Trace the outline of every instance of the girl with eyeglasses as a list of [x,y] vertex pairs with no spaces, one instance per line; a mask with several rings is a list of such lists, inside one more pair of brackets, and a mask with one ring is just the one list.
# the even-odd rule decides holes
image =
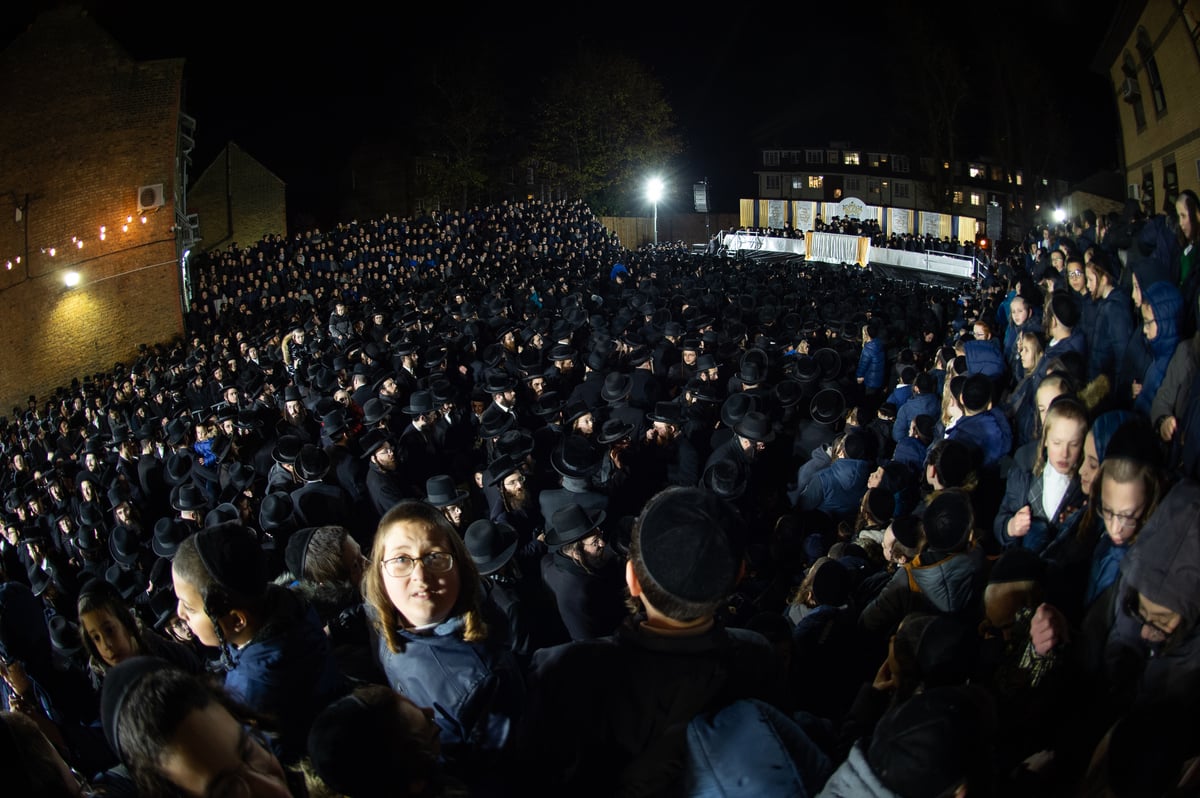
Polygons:
[[510,745],[524,700],[523,678],[505,639],[507,624],[495,608],[482,600],[479,573],[461,538],[438,509],[424,502],[404,501],[392,508],[381,520],[375,536],[363,589],[377,639],[376,654],[391,687],[421,706],[433,707],[441,730],[444,754],[461,774],[483,779],[499,777],[495,764]]

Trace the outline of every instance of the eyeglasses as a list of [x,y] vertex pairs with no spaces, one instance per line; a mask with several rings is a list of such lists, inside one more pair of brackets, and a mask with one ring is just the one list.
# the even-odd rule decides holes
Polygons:
[[389,559],[383,560],[381,564],[385,573],[394,578],[402,578],[412,574],[418,561],[429,573],[446,573],[454,567],[454,556],[448,552],[431,552],[418,558],[402,555]]
[[1068,276],[1073,277],[1080,277],[1084,276],[1084,272],[1080,270],[1072,270],[1068,272]]
[[1147,617],[1140,607],[1140,595],[1136,592],[1131,592],[1124,605],[1125,613],[1144,627],[1149,628],[1156,642],[1167,642],[1178,630],[1178,625],[1174,628],[1169,630],[1164,628],[1154,621]]
[[1106,507],[1101,503],[1099,507],[1099,514],[1108,526],[1115,529],[1132,527],[1140,524],[1143,510],[1140,508],[1136,511],[1132,513],[1117,513]]

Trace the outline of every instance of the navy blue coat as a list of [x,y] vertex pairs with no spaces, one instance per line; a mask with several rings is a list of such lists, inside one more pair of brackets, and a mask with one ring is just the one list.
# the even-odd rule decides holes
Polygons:
[[863,387],[868,390],[880,390],[884,387],[886,367],[886,354],[882,342],[878,339],[873,339],[865,344],[859,359],[856,373],[856,377],[863,379]]

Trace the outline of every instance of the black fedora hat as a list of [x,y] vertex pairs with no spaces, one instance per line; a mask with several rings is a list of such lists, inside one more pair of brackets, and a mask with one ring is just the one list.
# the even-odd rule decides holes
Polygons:
[[298,456],[303,445],[302,439],[297,436],[291,435],[284,435],[279,437],[272,451],[272,457],[274,461],[280,464],[290,465],[295,463]]
[[148,582],[144,574],[139,570],[124,568],[118,564],[114,564],[105,571],[105,578],[121,595],[127,601],[131,601],[146,590]]
[[646,416],[648,420],[678,427],[682,426],[684,422],[682,406],[676,402],[656,402],[654,411]]
[[600,398],[607,402],[619,401],[629,394],[632,389],[633,381],[631,376],[617,372],[611,372],[605,376]]
[[516,425],[516,419],[514,415],[503,410],[493,403],[483,412],[480,423],[479,434],[481,438],[491,438],[498,437]]
[[845,410],[845,399],[839,390],[832,388],[827,388],[818,392],[813,398],[810,404],[810,414],[813,420],[825,424],[832,424],[842,417]]
[[391,414],[388,405],[381,399],[376,397],[366,401],[363,406],[363,422],[364,426],[370,427],[374,426],[385,419]]
[[226,502],[218,505],[211,510],[205,515],[204,524],[206,528],[216,526],[223,523],[235,521],[240,521],[240,513],[237,507],[231,503]]
[[739,498],[744,494],[746,487],[746,475],[745,470],[732,460],[725,459],[715,462],[704,471],[702,478],[702,486],[711,493],[722,499],[731,500]]
[[492,486],[499,485],[505,478],[519,469],[522,464],[506,454],[501,454],[488,466],[484,473],[483,479],[487,485]]
[[802,384],[814,382],[821,376],[822,370],[816,359],[808,355],[800,355],[788,360],[785,370],[791,378]]
[[605,421],[597,438],[598,443],[605,445],[610,445],[631,435],[635,429],[634,424],[614,418]]
[[775,432],[770,417],[763,413],[756,411],[749,411],[734,428],[734,432],[741,437],[746,438],[756,443],[766,443],[775,440]]
[[757,409],[758,401],[756,396],[739,391],[730,394],[721,405],[720,415],[722,423],[731,428],[735,426],[744,418],[747,413]]
[[128,566],[135,564],[143,549],[134,532],[126,526],[116,526],[109,537],[109,547],[111,555],[117,563]]
[[48,621],[49,636],[53,647],[67,657],[73,657],[80,654],[83,648],[78,625],[61,615],[56,615]]
[[837,351],[831,348],[823,348],[816,351],[813,356],[820,370],[822,379],[829,380],[837,379],[841,372],[842,364],[841,358]]
[[585,437],[575,434],[566,437],[560,446],[556,448],[551,457],[552,465],[557,472],[564,476],[574,478],[585,478],[591,475],[600,465],[600,454]]
[[432,413],[436,409],[431,391],[427,390],[419,390],[413,392],[410,397],[408,405],[402,409],[404,413],[411,416],[417,416]]
[[265,496],[259,508],[259,521],[263,531],[269,532],[285,526],[293,518],[294,506],[291,495],[283,491],[276,491]]
[[600,510],[585,511],[580,505],[572,503],[556,511],[552,516],[545,534],[545,541],[549,549],[556,551],[569,544],[586,537],[602,523],[606,517],[604,511]]
[[180,520],[164,517],[155,523],[153,538],[151,542],[152,549],[157,556],[164,558],[169,558],[173,557],[179,545],[192,531],[192,527]]
[[428,479],[426,483],[426,490],[427,494],[424,500],[435,507],[442,508],[462,503],[468,498],[469,494],[459,489],[452,477],[445,475],[437,475]]
[[487,575],[499,570],[511,559],[517,547],[518,537],[515,529],[506,524],[497,524],[487,519],[480,519],[469,525],[464,534],[464,543],[480,574]]
[[177,486],[189,480],[191,476],[194,457],[191,451],[186,449],[177,451],[169,455],[164,466],[164,478],[168,485]]
[[484,390],[490,394],[498,394],[516,389],[516,380],[507,372],[490,372],[485,379]]
[[373,429],[360,439],[360,444],[362,452],[361,456],[364,460],[368,458],[384,445],[392,442],[391,435],[386,430],[380,429]]
[[329,455],[321,447],[311,444],[304,444],[301,449],[295,463],[295,470],[298,477],[307,482],[316,482],[322,480],[328,472],[331,464]]
[[173,508],[179,511],[195,511],[207,508],[207,502],[201,490],[194,484],[190,483],[173,488],[170,495],[170,503]]
[[534,446],[533,436],[528,432],[522,429],[511,429],[500,435],[495,446],[499,453],[517,460],[523,459],[533,452]]

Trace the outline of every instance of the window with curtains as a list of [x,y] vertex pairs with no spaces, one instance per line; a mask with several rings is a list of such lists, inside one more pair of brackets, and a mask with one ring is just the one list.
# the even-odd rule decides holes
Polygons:
[[847,151],[843,153],[843,161],[845,165],[852,165],[856,166],[860,165],[860,153]]
[[823,176],[812,175],[807,178],[808,189],[823,189]]
[[953,192],[952,202],[956,205],[961,205],[964,201],[964,193],[960,190]]
[[973,191],[970,195],[970,204],[973,206],[981,206],[983,203],[982,194]]

